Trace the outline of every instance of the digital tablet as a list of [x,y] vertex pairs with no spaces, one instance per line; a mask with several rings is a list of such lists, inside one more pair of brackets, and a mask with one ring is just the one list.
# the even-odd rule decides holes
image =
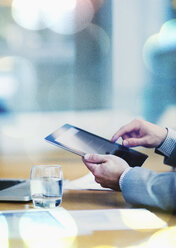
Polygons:
[[[61,207],[53,209],[38,209],[16,210],[9,210],[0,212],[0,225],[1,231],[0,236],[0,240],[3,247],[8,247],[9,239],[18,240],[22,240],[26,245],[26,247],[55,247],[57,243],[59,246],[57,247],[66,247],[61,243],[62,239],[60,238],[71,237],[76,237],[77,231],[76,223],[71,215],[68,211]],[[67,239],[67,242],[72,241],[69,239]],[[2,242],[7,240],[6,244]]]
[[69,124],[65,124],[46,137],[45,140],[64,149],[74,153],[78,155],[83,156],[87,153],[92,154],[92,153],[103,154],[110,154],[118,156],[124,159],[129,165],[133,167],[136,166],[141,166],[147,158],[148,156],[145,154],[130,148],[128,148],[124,146],[117,143],[114,143],[106,139],[94,134],[74,126]]

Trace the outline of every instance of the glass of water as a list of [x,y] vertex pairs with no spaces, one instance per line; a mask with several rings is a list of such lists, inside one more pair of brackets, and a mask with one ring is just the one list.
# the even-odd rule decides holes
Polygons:
[[31,172],[30,183],[31,195],[33,202],[35,208],[53,208],[57,207],[61,204],[62,200],[62,194],[63,176],[62,169],[60,165],[38,165],[32,167]]

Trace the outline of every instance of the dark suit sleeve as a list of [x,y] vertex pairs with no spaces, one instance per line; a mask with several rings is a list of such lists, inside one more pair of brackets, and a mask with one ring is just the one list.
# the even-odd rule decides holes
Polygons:
[[148,206],[160,208],[164,210],[176,210],[176,172],[169,172],[159,173],[143,168],[139,167],[135,167],[130,170],[125,176],[122,183],[122,193],[124,198],[128,203],[135,204],[140,204]]
[[[170,156],[169,157],[165,156],[164,158],[164,163],[171,166],[176,167],[176,145],[172,152]],[[156,149],[155,148],[155,153],[159,154],[164,156],[163,154]]]
[[164,159],[164,163],[168,165],[170,165],[174,167],[176,167],[176,145],[170,156],[169,157],[165,157]]
[[[157,207],[166,210],[176,210],[176,171],[159,173],[140,167],[136,167],[129,170],[125,175],[123,179],[121,187],[122,193],[126,201],[132,204],[140,204],[153,207]],[[176,167],[176,144],[169,157],[164,156],[164,163],[171,166]],[[164,155],[156,149],[155,152],[160,153],[158,154]]]
[[[164,163],[171,166],[176,167],[176,131],[171,129],[167,129],[168,131],[167,137],[161,145],[155,149],[155,152],[159,154],[164,156]],[[165,154],[170,154],[167,156],[165,156]]]

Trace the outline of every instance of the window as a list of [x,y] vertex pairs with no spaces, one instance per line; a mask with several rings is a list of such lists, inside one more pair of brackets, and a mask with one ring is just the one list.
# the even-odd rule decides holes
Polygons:
[[[133,1],[125,0],[123,1],[114,1],[114,9],[113,13],[114,19],[113,37],[114,44],[113,56],[114,99],[114,104],[116,109],[120,109],[122,111],[128,111],[134,116],[141,116],[149,121],[155,122],[159,122],[165,112],[172,106],[176,106],[176,62],[175,58],[176,48],[176,23],[175,19],[176,13],[173,5],[175,1],[165,1],[159,0],[155,1],[151,0],[145,1],[135,0]],[[171,115],[175,115],[174,111]]]
[[44,111],[77,110],[102,109],[112,107],[112,89],[112,11],[111,0],[63,0],[33,0],[29,1],[19,0],[3,1],[0,5],[0,80],[0,104],[2,112],[16,112]]
[[135,117],[141,117],[149,121],[176,128],[176,42],[176,1],[164,0],[64,0],[1,0],[0,6],[0,116],[2,151],[9,151],[36,150],[42,147],[41,141],[50,131],[67,122],[96,133],[109,139],[119,127]]

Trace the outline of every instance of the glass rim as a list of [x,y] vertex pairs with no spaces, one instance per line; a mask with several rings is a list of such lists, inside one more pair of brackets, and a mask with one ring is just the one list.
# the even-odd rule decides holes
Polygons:
[[43,168],[41,167],[50,168],[58,168],[62,169],[61,165],[57,164],[42,164],[38,165],[34,165],[30,168],[32,169],[33,168],[38,168],[36,167],[41,168],[39,167]]

